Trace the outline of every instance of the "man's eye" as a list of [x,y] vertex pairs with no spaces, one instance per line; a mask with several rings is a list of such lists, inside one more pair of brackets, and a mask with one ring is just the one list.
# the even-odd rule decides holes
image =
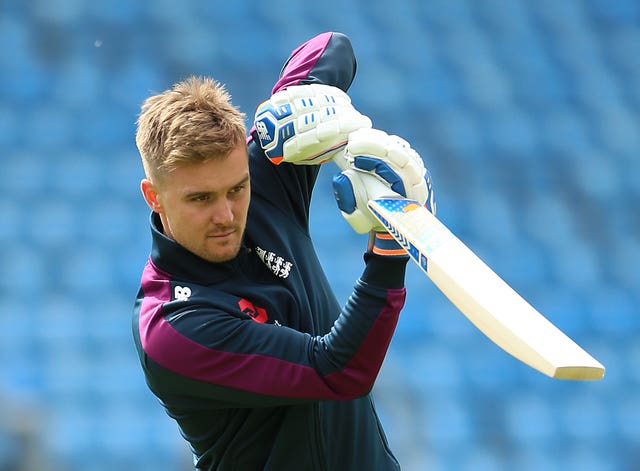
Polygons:
[[245,185],[238,185],[230,190],[230,193],[238,193],[242,191],[247,186]]
[[199,202],[206,201],[209,199],[209,195],[205,194],[200,194],[202,195],[196,195],[191,198],[192,201]]

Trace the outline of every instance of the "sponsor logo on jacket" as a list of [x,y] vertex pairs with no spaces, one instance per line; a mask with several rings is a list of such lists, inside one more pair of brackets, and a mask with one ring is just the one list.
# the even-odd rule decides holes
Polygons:
[[191,295],[192,293],[191,289],[187,286],[175,286],[174,291],[174,297],[176,301],[187,301]]
[[250,316],[254,321],[261,323],[265,323],[268,319],[267,311],[264,308],[256,306],[250,301],[244,298],[243,298],[238,301],[238,305],[241,311],[246,314]]

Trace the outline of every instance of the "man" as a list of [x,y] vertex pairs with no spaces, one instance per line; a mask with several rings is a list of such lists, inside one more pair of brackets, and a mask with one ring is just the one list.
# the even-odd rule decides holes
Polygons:
[[[431,205],[432,195],[421,158],[401,139],[371,128],[371,121],[356,111],[345,93],[355,76],[355,58],[347,36],[327,32],[309,40],[291,54],[269,99],[259,107],[250,138],[246,141],[243,114],[233,106],[223,86],[211,79],[191,78],[158,95],[152,96],[143,104],[136,137],[146,175],[140,188],[151,210],[152,252],[142,276],[133,319],[134,338],[147,383],[192,448],[196,470],[398,470],[399,465],[389,448],[369,394],[381,366],[405,298],[404,271],[408,257],[382,229],[365,206],[368,199],[382,194],[408,196]],[[335,178],[334,189],[342,214],[356,231],[373,233],[365,258],[365,268],[347,304],[341,309],[322,270],[310,238],[308,221],[311,193],[321,164],[333,159],[345,170]]]

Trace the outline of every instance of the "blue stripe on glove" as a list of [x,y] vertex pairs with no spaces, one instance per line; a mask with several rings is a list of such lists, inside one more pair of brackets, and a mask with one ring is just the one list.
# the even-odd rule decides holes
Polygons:
[[389,183],[392,190],[397,193],[403,196],[406,196],[406,191],[401,178],[388,164],[379,158],[366,156],[358,156],[354,158],[354,167],[367,171],[372,171]]

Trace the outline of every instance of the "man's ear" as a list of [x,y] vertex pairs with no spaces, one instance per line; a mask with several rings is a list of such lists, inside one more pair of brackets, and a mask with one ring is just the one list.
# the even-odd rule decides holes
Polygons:
[[159,201],[158,192],[156,188],[153,183],[148,179],[146,178],[141,180],[140,186],[142,194],[146,202],[151,209],[153,211],[158,213],[162,212],[162,207]]

